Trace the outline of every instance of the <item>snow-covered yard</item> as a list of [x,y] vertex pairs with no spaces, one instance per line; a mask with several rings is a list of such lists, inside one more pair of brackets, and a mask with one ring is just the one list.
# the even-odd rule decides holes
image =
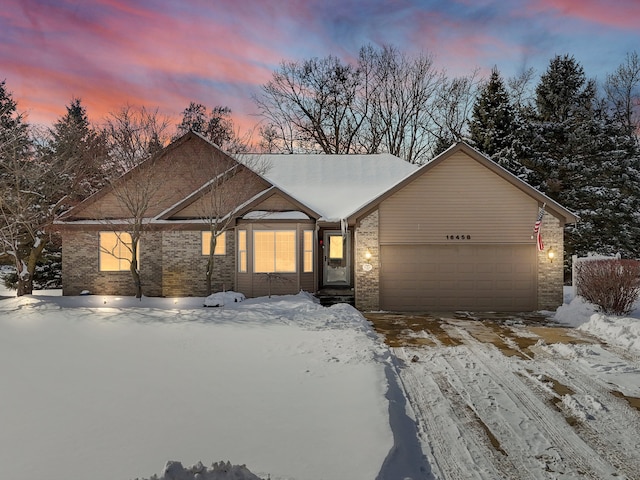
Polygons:
[[304,295],[247,301],[216,308],[202,308],[203,299],[127,299],[93,297],[30,296],[0,300],[0,453],[1,477],[15,480],[40,478],[110,480],[150,476],[161,471],[166,461],[175,459],[186,465],[224,461],[246,465],[254,474],[274,479],[373,479],[379,474],[394,442],[389,422],[387,367],[389,352],[356,310],[346,304],[325,309]]
[[203,298],[142,299],[93,296],[61,297],[54,294],[0,300],[0,453],[1,477],[16,480],[39,478],[58,479],[124,480],[161,474],[166,461],[175,460],[187,465],[224,461],[245,465],[256,475],[274,480],[513,478],[524,479],[633,478],[640,469],[640,415],[623,396],[640,397],[640,320],[601,317],[577,299],[556,312],[557,321],[574,326],[557,344],[534,337],[542,332],[514,319],[503,326],[500,340],[518,350],[517,338],[526,339],[519,355],[509,356],[496,347],[482,321],[455,315],[437,325],[458,343],[445,346],[427,329],[420,333],[424,345],[388,348],[358,311],[344,304],[324,309],[305,294],[225,303],[224,307],[202,308]]

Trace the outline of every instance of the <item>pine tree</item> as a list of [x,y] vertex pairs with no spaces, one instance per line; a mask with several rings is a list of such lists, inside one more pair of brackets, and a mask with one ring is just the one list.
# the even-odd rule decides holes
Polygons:
[[512,124],[514,120],[514,113],[509,101],[509,98],[498,70],[494,66],[489,80],[481,89],[474,105],[470,125],[470,136],[474,146],[491,157],[511,144]]
[[42,175],[42,171],[35,158],[33,144],[30,138],[29,127],[23,120],[23,116],[17,110],[17,104],[7,90],[3,80],[0,84],[0,255],[10,257],[16,272],[13,285],[17,288],[18,295],[31,293],[36,265],[45,245],[43,229],[48,210],[46,194],[40,190]]
[[[28,136],[28,125],[24,122],[23,115],[17,112],[17,104],[13,99],[11,94],[6,88],[6,82],[4,79],[0,84],[0,159],[4,160],[4,156],[8,155],[11,151],[27,149],[29,143]],[[1,169],[4,162],[0,162]]]
[[481,89],[474,105],[470,125],[470,139],[472,144],[495,161],[516,175],[523,176],[525,170],[518,160],[520,150],[517,135],[519,129],[519,118],[515,109],[511,103],[503,81],[495,66],[488,81]]
[[51,139],[47,153],[58,176],[58,182],[67,194],[70,203],[82,200],[106,184],[106,173],[103,168],[107,153],[106,138],[91,126],[87,114],[86,109],[78,98],[74,98],[70,105],[66,107],[67,113],[60,118],[49,131]]
[[640,206],[640,182],[637,147],[627,128],[607,115],[596,95],[595,81],[587,80],[583,69],[574,58],[565,55],[554,57],[536,89],[535,115],[529,123],[532,136],[531,154],[525,161],[530,169],[529,182],[580,216],[579,223],[567,227],[566,248],[567,257],[573,254],[584,255],[590,252],[609,254],[619,252],[624,255],[636,257],[640,251],[640,225],[637,216]]
[[582,68],[574,58],[566,55],[562,57],[558,56],[551,60],[549,68],[542,76],[536,89],[535,110],[529,122],[532,133],[532,152],[530,157],[523,160],[530,171],[528,178],[529,182],[560,202],[564,202],[570,194],[576,179],[585,168],[581,163],[586,156],[590,147],[589,126],[594,116],[594,106],[596,102],[594,81],[588,81]]

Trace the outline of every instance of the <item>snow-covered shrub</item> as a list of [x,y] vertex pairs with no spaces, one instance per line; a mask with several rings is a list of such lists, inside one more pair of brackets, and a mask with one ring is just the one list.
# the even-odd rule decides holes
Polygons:
[[159,477],[156,475],[151,476],[148,480],[263,480],[249,471],[245,465],[233,465],[229,462],[214,462],[210,468],[205,467],[200,461],[195,466],[184,468],[181,463],[176,461],[169,461],[165,466],[163,475]]
[[576,266],[577,294],[598,307],[602,312],[617,315],[625,315],[631,311],[640,292],[640,261],[635,260],[611,258],[613,259],[600,259],[581,262]]
[[225,292],[218,292],[211,295],[205,298],[204,306],[209,307],[216,307],[223,306],[227,304],[242,302],[245,298],[244,294],[232,291],[227,291]]

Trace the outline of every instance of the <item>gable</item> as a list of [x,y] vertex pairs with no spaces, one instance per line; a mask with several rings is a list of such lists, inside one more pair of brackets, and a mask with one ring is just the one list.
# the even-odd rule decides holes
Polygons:
[[238,162],[209,142],[195,134],[189,133],[167,146],[163,151],[147,160],[117,180],[113,186],[107,186],[74,208],[65,216],[64,220],[120,219],[130,217],[129,209],[123,207],[124,197],[147,196],[149,205],[145,213],[145,218],[152,218],[186,197],[216,175]]
[[[473,188],[465,193],[465,189],[460,184],[455,192],[459,195],[467,195],[471,192],[480,192],[477,189],[494,181],[502,180],[497,184],[504,186],[508,184],[516,188],[509,190],[514,193],[518,190],[540,205],[545,204],[547,213],[553,214],[559,220],[561,225],[577,222],[578,218],[571,212],[555,201],[521,180],[493,161],[476,150],[464,143],[459,143],[454,145],[434,159],[400,181],[380,195],[351,213],[348,218],[349,224],[354,224],[377,208],[380,204],[393,195],[410,185],[422,176],[431,175],[434,170],[443,164],[458,163],[464,168],[463,162],[467,162],[466,167],[472,169],[467,171],[463,168],[451,170],[450,178],[446,174],[446,181],[453,181],[456,175],[460,176],[458,181],[466,184],[466,188]],[[442,203],[446,201],[447,195],[455,191],[450,189],[445,192],[441,192],[443,198],[438,198],[437,202]],[[485,178],[475,179],[465,175],[474,171]],[[491,197],[492,192],[488,191],[489,196],[487,200]],[[424,207],[432,207],[426,203]],[[490,174],[495,175],[493,179]],[[486,170],[478,169],[480,167]]]
[[245,168],[240,168],[221,183],[209,185],[190,196],[160,217],[171,220],[208,218],[216,216],[223,217],[270,186],[266,181],[253,172]]
[[538,211],[538,201],[462,151],[458,151],[409,183],[380,203],[380,243],[447,243],[453,238],[475,243],[530,243],[533,227]]
[[300,209],[298,205],[296,205],[288,199],[282,195],[278,193],[276,193],[263,201],[258,203],[254,206],[253,206],[252,210],[258,211],[279,212],[296,211]]

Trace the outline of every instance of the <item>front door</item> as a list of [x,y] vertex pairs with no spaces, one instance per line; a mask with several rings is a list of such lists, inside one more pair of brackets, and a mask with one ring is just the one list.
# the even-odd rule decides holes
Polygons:
[[323,238],[323,282],[325,286],[350,286],[350,238],[348,233],[344,237],[341,231],[325,231]]

